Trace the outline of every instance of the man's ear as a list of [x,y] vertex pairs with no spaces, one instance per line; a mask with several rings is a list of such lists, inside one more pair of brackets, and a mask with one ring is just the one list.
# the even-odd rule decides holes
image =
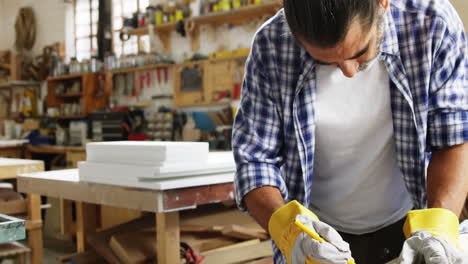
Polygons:
[[390,0],[379,0],[379,6],[385,10],[385,12],[388,8],[390,4]]

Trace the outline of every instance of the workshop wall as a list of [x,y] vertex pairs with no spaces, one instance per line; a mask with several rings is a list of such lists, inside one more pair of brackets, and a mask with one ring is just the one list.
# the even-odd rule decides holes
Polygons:
[[33,48],[33,53],[38,54],[42,52],[42,48],[55,42],[66,42],[66,54],[72,54],[73,50],[73,7],[72,2],[68,3],[63,0],[4,0],[0,0],[0,29],[2,33],[2,40],[0,43],[0,50],[11,49],[14,47],[15,37],[15,31],[14,27],[18,10],[22,7],[30,6],[34,9],[37,23],[36,42]]
[[[43,46],[48,45],[57,41],[65,42],[66,46],[66,53],[69,57],[74,55],[73,24],[73,5],[63,0],[0,0],[0,29],[2,33],[2,40],[0,43],[0,50],[8,49],[14,46],[15,35],[14,26],[16,15],[20,7],[27,6],[32,6],[35,11],[37,22],[37,39],[33,51],[36,54],[40,53]],[[215,29],[207,26],[201,28],[200,45],[200,52],[204,54],[224,49],[229,50],[250,46],[252,37],[260,22],[257,21],[243,27],[237,27],[231,28],[225,25]],[[190,39],[181,37],[174,31],[171,38],[173,56],[177,61],[181,61],[186,57],[190,57],[193,53],[190,47]],[[468,28],[468,2],[465,0],[451,0],[465,24],[465,28]],[[155,42],[157,51],[162,49],[162,45],[157,39]],[[155,4],[166,1],[164,0],[151,0],[150,3]]]
[[466,0],[451,0],[452,3],[455,7],[456,8],[458,13],[463,21],[465,26],[465,30],[468,30],[468,1]]

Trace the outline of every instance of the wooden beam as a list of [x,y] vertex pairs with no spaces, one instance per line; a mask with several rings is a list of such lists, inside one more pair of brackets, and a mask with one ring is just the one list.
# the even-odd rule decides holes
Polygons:
[[76,202],[76,230],[77,248],[77,252],[85,252],[86,248],[86,238],[88,234],[96,232],[97,224],[97,208],[95,204],[93,204],[82,202]]
[[156,237],[157,241],[156,245],[157,249],[157,263],[180,263],[180,243],[179,220],[179,212],[171,212],[169,213],[156,213]]
[[[28,243],[31,250],[30,259],[30,264],[37,264],[42,263],[43,253],[42,228],[31,228],[28,232]],[[38,224],[42,224],[41,211],[40,207],[41,205],[41,200],[39,195],[33,194],[29,194],[27,198],[28,200],[28,214],[30,221]]]
[[220,263],[227,264],[244,262],[260,258],[269,257],[273,254],[272,248],[271,241],[265,241],[260,243],[250,244],[232,248],[227,248],[224,250],[217,251],[207,254],[205,254],[204,264],[216,264]]

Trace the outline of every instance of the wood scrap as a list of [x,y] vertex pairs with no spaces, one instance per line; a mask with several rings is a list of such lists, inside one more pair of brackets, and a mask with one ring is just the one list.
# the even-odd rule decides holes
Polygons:
[[260,243],[260,240],[258,239],[251,239],[253,240],[249,240],[241,242],[226,246],[210,250],[204,251],[201,254],[205,255],[227,250],[235,248],[242,247],[250,245],[254,245]]
[[109,244],[110,247],[120,260],[123,264],[136,264],[145,263],[149,260],[156,258],[156,237],[154,229],[152,230],[148,230],[138,231],[126,233],[117,234],[112,237]]
[[224,228],[223,227],[222,234],[226,236],[227,236],[244,240],[259,238],[263,240],[269,239],[269,236],[266,231],[262,230],[249,228],[238,225],[231,225]]
[[201,233],[188,233],[184,234],[181,234],[181,241],[186,243],[193,249],[197,252],[201,252],[210,250],[227,246],[235,244],[237,240],[228,237],[218,236],[220,235],[201,236]]
[[211,226],[220,226],[237,225],[257,230],[264,230],[251,216],[241,212],[236,208],[227,208],[223,206],[218,204],[219,205],[212,205],[208,206],[200,207],[195,210],[187,210],[181,212],[181,225],[188,225]]
[[251,245],[247,245],[228,249],[215,252],[209,254],[205,254],[204,264],[217,264],[221,263],[226,264],[236,263],[249,261],[261,258],[271,257],[273,253],[271,243],[272,242],[268,240],[262,242]]
[[210,233],[221,234],[224,228],[223,226],[219,226],[217,225],[213,226],[193,225],[181,225],[180,228],[180,232],[187,232],[200,233]]
[[121,263],[118,257],[117,257],[109,246],[109,244],[111,237],[119,233],[133,232],[136,230],[142,230],[154,228],[155,219],[153,214],[151,214],[141,218],[106,230],[89,235],[86,240],[91,247],[108,262],[111,264],[117,264]]

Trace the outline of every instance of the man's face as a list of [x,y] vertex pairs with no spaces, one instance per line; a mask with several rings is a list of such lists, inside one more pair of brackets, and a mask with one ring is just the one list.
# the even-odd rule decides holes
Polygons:
[[374,24],[369,28],[371,29],[366,31],[358,19],[354,19],[349,28],[345,38],[342,42],[331,48],[323,48],[301,41],[301,43],[318,64],[333,65],[339,67],[342,71],[344,75],[350,78],[354,76],[358,71],[363,70],[367,67],[367,63],[373,59],[379,54],[381,45],[383,38],[383,18],[378,18]]

